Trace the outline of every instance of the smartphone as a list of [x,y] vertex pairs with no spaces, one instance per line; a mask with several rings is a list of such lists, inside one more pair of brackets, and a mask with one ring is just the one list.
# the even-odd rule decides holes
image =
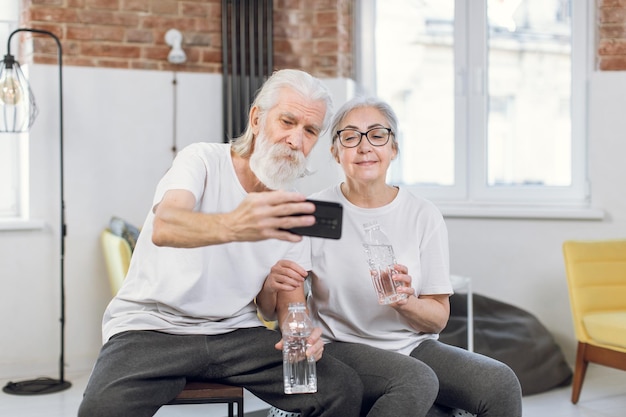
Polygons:
[[342,226],[343,208],[341,204],[334,202],[321,201],[308,199],[307,201],[314,203],[316,208],[314,214],[316,221],[312,226],[291,228],[289,231],[295,234],[306,236],[334,239],[341,239]]

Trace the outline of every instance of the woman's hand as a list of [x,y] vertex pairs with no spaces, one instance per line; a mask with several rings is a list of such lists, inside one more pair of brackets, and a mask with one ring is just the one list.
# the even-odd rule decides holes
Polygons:
[[291,291],[302,286],[308,274],[308,272],[295,262],[287,260],[279,260],[271,269],[264,283],[264,291],[269,291],[272,293],[277,293],[280,291]]
[[424,295],[417,294],[411,284],[413,279],[408,274],[408,269],[405,265],[396,264],[394,268],[396,272],[393,279],[404,284],[396,288],[397,292],[407,294],[406,298],[389,305],[393,308],[406,319],[409,324],[417,331],[427,333],[437,333],[441,332],[447,323],[450,313],[449,298],[449,294],[440,294]]
[[[301,287],[308,274],[308,272],[295,262],[287,260],[279,260],[271,269],[263,284],[261,291],[257,294],[256,301],[257,306],[264,318],[269,321],[277,319],[282,305],[278,305],[278,292],[290,292]],[[305,292],[302,289],[301,293]]]
[[400,307],[406,305],[410,296],[416,296],[415,290],[412,286],[412,277],[408,273],[408,269],[406,266],[399,264],[395,264],[394,269],[393,280],[402,284],[401,286],[396,287],[396,293],[407,294],[407,297],[396,302],[392,305]]
[[308,357],[313,357],[317,361],[322,358],[324,348],[324,344],[321,338],[322,332],[321,328],[315,327],[307,340],[308,345],[306,353]]
[[[321,338],[322,331],[319,327],[315,327],[307,340],[308,345],[306,353],[307,357],[313,357],[317,361],[319,361],[323,355],[324,346],[324,342]],[[283,346],[283,341],[282,339],[274,346],[278,350],[282,350]]]

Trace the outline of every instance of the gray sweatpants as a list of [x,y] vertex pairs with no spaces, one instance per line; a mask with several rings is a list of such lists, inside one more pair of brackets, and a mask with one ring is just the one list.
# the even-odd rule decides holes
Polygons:
[[183,388],[187,381],[204,380],[242,386],[266,402],[284,410],[299,411],[303,416],[344,417],[358,417],[361,405],[362,387],[358,375],[349,367],[330,356],[324,356],[317,364],[318,390],[317,394],[283,395],[282,353],[273,347],[280,338],[280,333],[261,327],[248,329],[242,329],[218,336],[190,335],[174,335],[151,331],[129,331],[114,336],[103,346],[93,369],[78,412],[78,417],[144,417],[153,416],[161,406],[172,400]]
[[325,356],[331,356],[348,365],[358,373],[364,386],[362,415],[369,417],[419,417],[435,415],[440,407],[463,409],[480,417],[522,417],[521,398],[521,387],[515,374],[508,366],[496,360],[433,340],[429,340],[419,345],[409,356],[381,350],[360,344],[335,342],[325,345]]

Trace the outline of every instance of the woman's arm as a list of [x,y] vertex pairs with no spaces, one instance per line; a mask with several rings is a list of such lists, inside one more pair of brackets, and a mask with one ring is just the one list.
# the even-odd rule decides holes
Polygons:
[[[262,315],[266,318],[270,316],[278,319],[279,328],[281,327],[288,313],[288,304],[298,302],[306,304],[306,297],[304,289],[304,279],[307,275],[305,271],[293,262],[284,260],[279,262],[272,268],[272,272],[267,277],[262,290],[257,296],[257,304]],[[321,337],[322,333],[320,328],[316,326],[307,340],[309,345],[307,349],[307,356],[311,356],[318,360],[322,357],[324,348],[324,343]],[[283,346],[282,338],[275,346],[276,349],[282,350]],[[293,272],[297,272],[297,276],[293,276]]]
[[414,329],[419,332],[430,333],[439,333],[446,327],[450,313],[449,294],[415,295],[415,291],[411,284],[412,279],[408,273],[408,269],[402,265],[396,265],[396,270],[398,273],[394,275],[394,280],[401,281],[404,285],[397,290],[408,295],[407,298],[390,305],[401,314]]
[[[304,292],[304,281],[308,272],[295,262],[287,260],[279,260],[271,269],[264,282],[263,287],[256,298],[257,305],[261,313],[266,320],[274,320],[279,317],[279,325],[286,314],[288,304],[292,298],[295,300],[302,298],[304,303],[304,295],[300,296],[292,293]],[[276,314],[284,310],[284,315]],[[281,304],[286,302],[283,308]]]
[[[305,285],[301,285],[293,291],[279,291],[277,294],[277,299],[276,308],[279,325],[281,327],[288,314],[288,305],[291,303],[303,303],[306,305]],[[307,356],[311,356],[318,360],[322,357],[324,348],[324,343],[321,337],[322,335],[322,329],[315,326],[307,340],[308,345],[307,350]],[[274,346],[278,349],[282,349],[282,345],[283,341],[282,340]]]

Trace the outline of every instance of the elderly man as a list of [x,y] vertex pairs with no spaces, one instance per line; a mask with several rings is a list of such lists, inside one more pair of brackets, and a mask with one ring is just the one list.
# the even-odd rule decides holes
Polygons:
[[313,215],[289,216],[301,213],[313,213],[314,207],[302,194],[286,191],[295,179],[306,174],[306,158],[328,124],[331,101],[328,91],[319,80],[302,71],[281,70],[268,79],[252,104],[246,132],[230,144],[212,143],[195,143],[182,150],[157,186],[151,209],[144,224],[123,286],[107,308],[103,320],[103,346],[87,386],[79,412],[80,417],[152,416],[181,391],[188,380],[212,381],[242,386],[263,400],[281,409],[298,410],[305,416],[358,417],[361,401],[361,389],[358,377],[351,368],[329,357],[320,358],[323,348],[319,330],[311,336],[309,353],[317,359],[318,391],[315,395],[283,395],[282,356],[275,346],[281,335],[265,328],[257,317],[254,300],[272,266],[282,259],[292,260],[302,265],[301,275],[305,276],[310,268],[308,241],[284,229],[313,225]]

